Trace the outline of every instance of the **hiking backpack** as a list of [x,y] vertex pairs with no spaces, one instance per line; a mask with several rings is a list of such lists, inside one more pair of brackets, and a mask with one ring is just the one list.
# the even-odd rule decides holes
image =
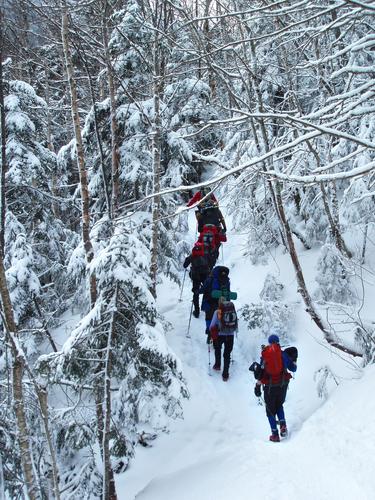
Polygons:
[[283,378],[284,370],[281,347],[278,343],[274,343],[264,348],[262,352],[263,365],[264,371],[266,376],[268,376],[271,384],[277,384],[281,382]]
[[220,308],[221,312],[220,327],[220,334],[232,334],[237,331],[238,325],[238,319],[236,311],[234,304],[231,301],[221,302]]
[[217,246],[218,235],[218,231],[216,226],[212,224],[205,224],[202,229],[199,236],[198,241],[203,243],[208,247],[213,250],[215,250]]
[[220,226],[220,213],[216,204],[211,201],[210,201],[199,207],[200,215],[203,225],[211,224],[215,226]]
[[209,272],[211,267],[210,262],[209,256],[205,247],[203,243],[197,242],[194,246],[192,250],[191,257],[191,268],[190,277],[193,279],[201,279],[206,276]]

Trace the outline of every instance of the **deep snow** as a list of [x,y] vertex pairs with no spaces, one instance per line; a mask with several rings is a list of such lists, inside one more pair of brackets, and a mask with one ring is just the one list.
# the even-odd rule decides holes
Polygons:
[[[295,276],[288,256],[279,249],[275,250],[267,266],[252,266],[242,255],[245,237],[230,232],[218,263],[229,266],[232,288],[240,294],[236,304],[238,311],[246,302],[257,302],[267,273],[272,271],[285,286],[288,300],[298,301],[294,326],[289,342],[299,348],[298,370],[289,387],[285,408],[290,437],[279,444],[268,442],[269,428],[264,409],[253,394],[254,380],[248,369],[250,362],[259,358],[261,337],[241,323],[234,347],[229,382],[222,382],[221,374],[208,369],[208,348],[205,342],[203,312],[199,319],[191,318],[191,338],[186,337],[191,301],[190,283],[186,280],[182,303],[178,301],[180,291],[175,284],[165,280],[159,288],[159,308],[174,328],[166,334],[169,344],[182,361],[190,397],[184,404],[184,419],[172,422],[169,433],[159,436],[151,448],[139,448],[127,471],[117,477],[118,500],[237,500],[259,498],[263,500],[344,500],[348,499],[371,500],[375,498],[375,436],[371,427],[375,412],[374,383],[375,365],[360,371],[357,361],[329,347],[305,311],[296,290]],[[328,365],[336,377],[327,384],[329,396],[326,400],[318,398],[315,371]],[[299,250],[307,282],[313,288],[317,252]]]

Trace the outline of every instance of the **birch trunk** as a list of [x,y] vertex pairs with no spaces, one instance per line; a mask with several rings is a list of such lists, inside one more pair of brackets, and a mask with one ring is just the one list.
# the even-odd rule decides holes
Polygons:
[[[0,219],[0,292],[5,329],[16,335],[17,331],[5,273],[4,263],[3,259],[4,255],[4,236],[6,203],[5,192],[5,175],[7,170],[6,147],[5,111],[4,102],[4,91],[2,67],[3,59],[3,12],[0,5],[0,110],[1,144],[1,172],[0,177],[1,181],[0,192]],[[26,414],[22,380],[24,363],[23,358],[18,353],[14,345],[12,344],[13,365],[12,374],[12,380],[14,407],[17,424],[18,438],[21,456],[21,461],[27,493],[30,500],[39,499],[39,494],[33,466],[29,435],[29,431],[26,424]]]
[[[22,465],[27,492],[30,500],[34,500],[39,498],[39,494],[33,466],[32,456],[30,448],[29,430],[27,429],[25,406],[22,379],[23,381],[24,361],[13,342],[11,342],[14,361],[13,360],[12,381],[14,406],[17,423],[18,438],[21,456]],[[17,328],[14,319],[13,309],[10,299],[9,292],[6,280],[4,265],[2,256],[0,256],[0,292],[5,323],[6,330],[12,333],[16,339],[17,333]]]
[[[90,222],[89,199],[88,181],[83,148],[80,122],[78,108],[78,99],[76,85],[74,78],[71,54],[69,43],[69,31],[68,14],[66,0],[61,0],[62,20],[62,25],[61,30],[66,69],[71,100],[72,117],[74,129],[77,155],[77,160],[80,182],[82,214],[82,235],[87,263],[91,262],[93,258],[93,248],[90,236]],[[95,304],[97,295],[95,275],[90,274],[90,294],[91,308]]]
[[[115,484],[111,462],[109,442],[110,438],[111,408],[111,382],[112,360],[112,345],[115,332],[116,312],[115,310],[112,314],[112,319],[107,339],[106,353],[104,375],[104,407],[103,430],[103,445],[102,443],[104,472],[103,479],[103,500],[117,500]],[[116,309],[118,292],[118,286],[116,284],[114,301]]]

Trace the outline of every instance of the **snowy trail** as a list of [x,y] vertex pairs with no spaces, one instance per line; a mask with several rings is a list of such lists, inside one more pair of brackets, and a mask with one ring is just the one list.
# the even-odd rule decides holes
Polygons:
[[[370,438],[356,419],[356,408],[365,406],[364,411],[373,418],[375,411],[375,402],[367,397],[375,374],[375,366],[359,386],[357,380],[341,384],[325,405],[317,398],[313,376],[316,367],[327,360],[335,363],[338,358],[314,341],[314,335],[306,335],[312,328],[307,318],[295,325],[305,334],[297,341],[303,370],[291,384],[286,403],[286,413],[289,427],[292,432],[290,438],[278,444],[268,442],[269,429],[263,406],[259,406],[253,392],[254,380],[248,370],[249,363],[259,354],[259,342],[249,342],[249,334],[242,324],[234,348],[229,381],[223,383],[220,372],[208,371],[208,356],[203,312],[198,320],[192,316],[190,338],[186,337],[191,301],[190,283],[187,278],[182,302],[178,302],[179,290],[176,284],[164,283],[160,290],[160,309],[173,326],[166,339],[182,362],[190,397],[184,404],[184,420],[172,422],[170,433],[159,436],[151,448],[139,450],[128,471],[117,479],[119,500],[248,500],[259,496],[264,500],[344,500],[348,499],[373,500],[375,488],[374,467],[375,436]],[[239,291],[238,307],[256,298],[269,268],[254,268],[246,262],[241,262],[241,236],[231,235],[225,247],[226,264],[231,270],[232,289]],[[279,265],[275,264],[285,280],[294,281],[287,258]],[[353,386],[348,406],[347,383]],[[213,352],[211,352],[211,367],[213,363]]]

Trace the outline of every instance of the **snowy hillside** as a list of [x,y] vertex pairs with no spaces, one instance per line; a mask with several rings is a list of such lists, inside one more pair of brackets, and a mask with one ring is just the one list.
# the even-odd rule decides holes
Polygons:
[[[289,387],[285,408],[290,437],[279,444],[268,442],[269,428],[264,409],[253,394],[254,378],[248,370],[249,364],[258,357],[262,337],[259,332],[249,331],[242,320],[233,352],[229,382],[223,382],[220,374],[209,368],[209,353],[205,342],[203,313],[191,322],[191,338],[186,338],[191,300],[189,281],[185,285],[182,302],[178,302],[179,290],[177,286],[165,281],[159,291],[159,307],[174,327],[167,335],[169,343],[181,360],[191,398],[186,402],[184,420],[174,422],[169,433],[158,438],[151,448],[139,449],[127,472],[119,476],[116,482],[120,500],[243,500],[253,498],[272,500],[373,499],[375,488],[374,465],[375,436],[369,424],[375,411],[375,400],[371,395],[374,384],[375,366],[370,366],[363,373],[353,360],[330,348],[304,311],[300,300],[296,293],[296,285],[289,257],[280,250],[276,250],[268,266],[252,266],[242,255],[244,237],[230,232],[219,262],[230,267],[232,289],[238,291],[237,310],[250,301],[257,301],[266,275],[271,272],[285,285],[288,298],[296,303],[294,326],[289,336],[290,343],[299,348],[298,370]],[[314,380],[315,372],[327,365],[334,375],[326,384],[327,399],[318,397],[319,376]],[[309,280],[313,279],[316,253],[312,251],[301,255],[301,260]],[[213,351],[211,347],[210,359],[212,368]]]

